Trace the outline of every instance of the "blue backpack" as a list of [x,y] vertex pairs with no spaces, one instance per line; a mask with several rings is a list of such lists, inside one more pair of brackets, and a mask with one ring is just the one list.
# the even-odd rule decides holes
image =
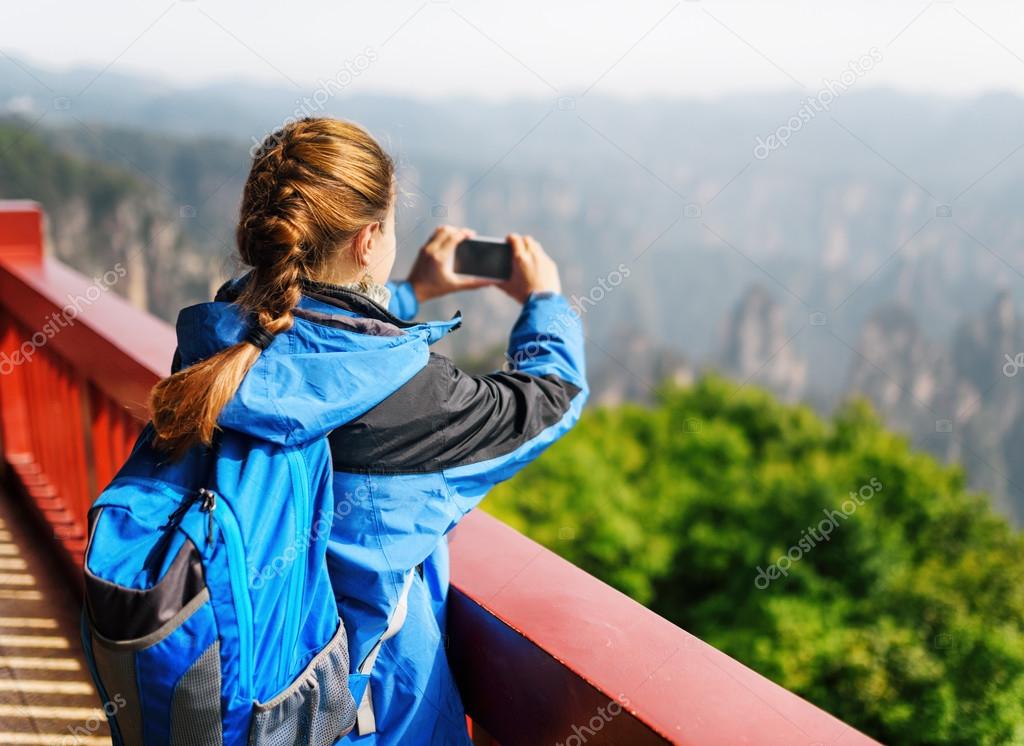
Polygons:
[[115,743],[130,746],[212,746],[250,744],[328,746],[352,730],[368,678],[367,673],[351,675],[345,627],[339,617],[323,557],[334,517],[330,454],[324,438],[289,446],[260,441],[229,430],[221,431],[212,449],[198,448],[173,463],[151,445],[153,430],[147,425],[128,460],[91,509],[89,539],[85,563],[85,602],[82,633],[87,659],[104,704]]

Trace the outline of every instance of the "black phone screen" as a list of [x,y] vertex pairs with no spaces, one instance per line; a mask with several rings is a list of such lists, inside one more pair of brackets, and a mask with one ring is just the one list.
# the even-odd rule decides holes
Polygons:
[[511,247],[504,239],[478,237],[464,240],[456,247],[454,261],[454,271],[460,274],[506,280],[511,276],[512,266],[512,254]]

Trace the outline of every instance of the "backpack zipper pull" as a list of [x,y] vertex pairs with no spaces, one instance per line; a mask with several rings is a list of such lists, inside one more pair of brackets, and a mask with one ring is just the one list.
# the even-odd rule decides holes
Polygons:
[[194,497],[186,497],[168,516],[165,524],[159,527],[161,530],[176,527],[186,512],[190,509],[196,498]]
[[212,544],[214,525],[213,511],[216,509],[216,493],[202,487],[199,491],[199,497],[202,501],[200,507],[200,511],[207,513],[208,519],[207,544],[208,546]]

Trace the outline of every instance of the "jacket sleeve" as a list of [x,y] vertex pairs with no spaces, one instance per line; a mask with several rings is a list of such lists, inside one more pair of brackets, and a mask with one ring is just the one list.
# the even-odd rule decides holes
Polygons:
[[330,440],[335,470],[388,475],[443,474],[447,493],[445,504],[432,507],[443,514],[448,529],[477,504],[493,485],[511,477],[571,428],[578,419],[587,395],[582,330],[578,315],[561,295],[536,293],[527,300],[509,338],[507,370],[484,375],[469,375],[441,355],[432,355],[427,366],[406,385],[362,417],[331,433]]
[[388,311],[403,321],[413,320],[418,312],[419,303],[411,284],[407,281],[391,281],[386,284],[391,293]]
[[563,296],[554,294],[534,294],[527,302],[511,333],[507,356],[509,371],[474,377],[454,369],[449,404],[450,423],[454,433],[448,448],[453,456],[443,473],[461,516],[476,506],[492,486],[513,476],[571,428],[578,420],[588,393],[585,372],[583,335],[579,317]]

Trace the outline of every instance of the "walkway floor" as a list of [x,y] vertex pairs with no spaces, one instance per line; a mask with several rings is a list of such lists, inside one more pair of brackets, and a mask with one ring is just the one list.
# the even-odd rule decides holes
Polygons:
[[11,500],[0,487],[0,746],[109,746],[111,742],[99,700],[83,662],[78,630],[79,605],[51,556],[45,555],[48,545],[22,505]]

